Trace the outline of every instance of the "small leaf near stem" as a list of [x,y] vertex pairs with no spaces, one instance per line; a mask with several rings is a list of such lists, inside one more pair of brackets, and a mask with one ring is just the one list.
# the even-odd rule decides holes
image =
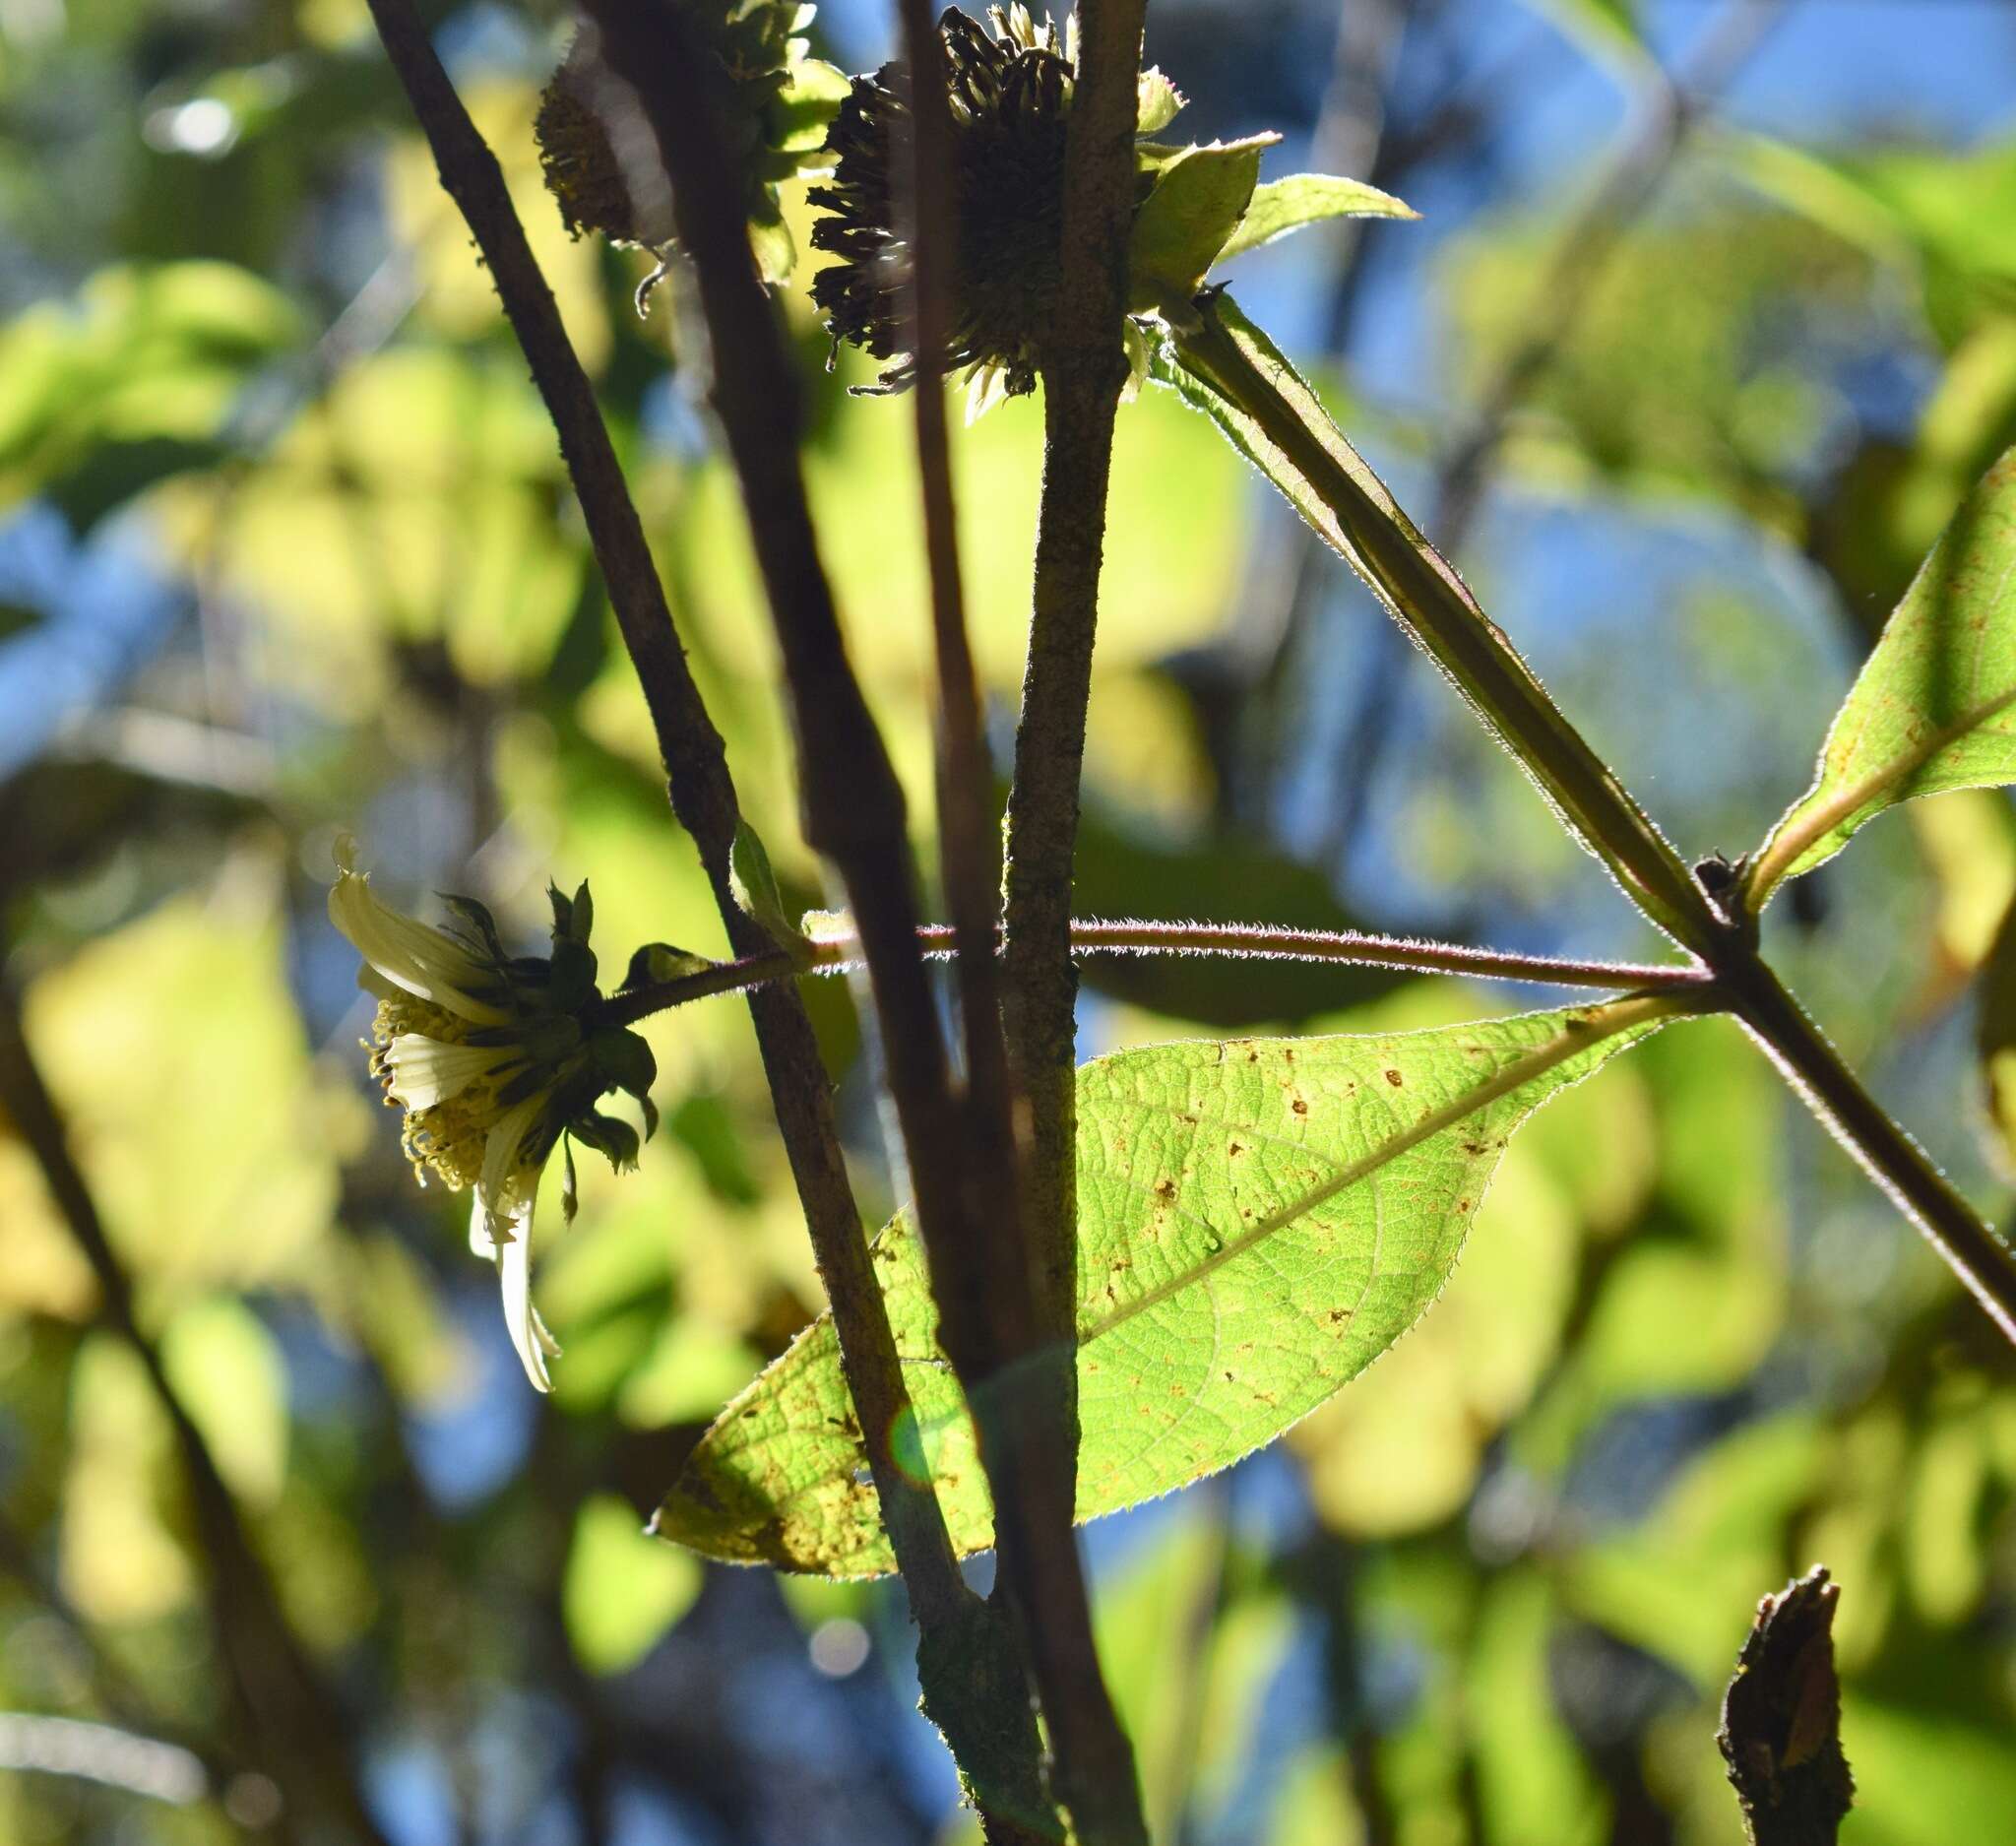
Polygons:
[[1341,217],[1416,219],[1420,215],[1398,198],[1362,181],[1325,174],[1302,173],[1258,185],[1236,229],[1215,257],[1214,267],[1310,224]]
[[1743,900],[1752,914],[1761,911],[1780,882],[1811,869],[1839,852],[1861,826],[1895,802],[1944,791],[2016,783],[2016,447],[2004,453],[1965,501],[1896,608],[1830,729],[1812,788],[1781,818],[1747,869]]

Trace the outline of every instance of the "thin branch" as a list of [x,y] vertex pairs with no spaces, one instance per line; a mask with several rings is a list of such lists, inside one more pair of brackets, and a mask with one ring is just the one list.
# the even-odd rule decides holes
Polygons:
[[1920,1232],[2011,1342],[2016,1344],[2016,1255],[1981,1219],[1907,1133],[1870,1096],[1862,1084],[1767,965],[1749,951],[1729,956],[1720,970],[1720,983],[1732,998],[1734,1011],[1815,1115]]
[[237,1724],[282,1787],[296,1817],[318,1815],[351,1839],[386,1846],[362,1794],[350,1741],[353,1727],[296,1637],[211,1449],[168,1378],[159,1349],[139,1322],[131,1280],[109,1241],[89,1186],[71,1153],[66,1126],[29,1047],[13,986],[0,980],[0,1105],[32,1155],[99,1290],[101,1321],[135,1353],[166,1419],[186,1483],[206,1567],[212,1621],[225,1668]]
[[[688,668],[646,540],[598,408],[517,217],[496,160],[470,119],[429,41],[410,0],[371,0],[381,36],[433,151],[444,186],[470,223],[554,425],[619,626],[639,677],[665,767],[672,809],[696,843],[732,947],[744,957],[769,947],[768,937],[734,899],[728,869],[739,810],[724,748]],[[957,1616],[971,1599],[958,1572],[934,1495],[898,1466],[890,1441],[910,1408],[841,1149],[827,1078],[808,1017],[797,995],[786,987],[751,990],[749,1003],[781,1129],[839,1333],[848,1381],[860,1421],[882,1508],[920,1626]]]
[[[1715,979],[1702,964],[1636,964],[1532,955],[1423,939],[1240,923],[1075,920],[1069,925],[1070,950],[1076,959],[1091,955],[1173,955],[1362,965],[1614,991],[1703,987]],[[862,966],[859,938],[836,933],[810,944],[809,959],[774,948],[678,978],[618,993],[607,1000],[598,1016],[605,1025],[628,1025],[685,1003],[801,975],[837,975]],[[956,926],[924,923],[915,932],[919,950],[929,960],[961,957]]]
[[1647,964],[1577,960],[1354,931],[1303,930],[1267,925],[1142,922],[1075,921],[1070,926],[1071,949],[1077,955],[1104,953],[1210,955],[1236,958],[1347,963],[1610,990],[1699,987],[1714,978],[1700,964]]

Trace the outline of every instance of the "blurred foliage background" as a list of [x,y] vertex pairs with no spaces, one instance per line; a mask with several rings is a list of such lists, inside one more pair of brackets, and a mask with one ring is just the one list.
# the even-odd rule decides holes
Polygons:
[[[0,0],[0,1835],[10,1841],[773,1842],[966,1841],[949,1763],[916,1712],[902,1589],[709,1569],[638,1532],[707,1420],[817,1308],[817,1289],[741,1007],[718,1001],[652,1022],[667,1130],[625,1183],[584,1165],[578,1225],[542,1213],[541,1305],[568,1350],[549,1402],[527,1391],[453,1200],[415,1188],[353,1050],[368,1013],[322,908],[338,830],[359,831],[390,898],[468,890],[532,939],[547,879],[593,878],[603,961],[648,938],[723,948],[528,375],[354,0]],[[1988,1841],[2016,1811],[2016,1385],[1983,1319],[1725,1021],[1672,1031],[1551,1108],[1518,1140],[1446,1299],[1399,1349],[1273,1451],[1088,1535],[1107,1666],[1139,1746],[1156,1837],[1171,1846],[1707,1846],[1740,1837],[1713,1745],[1714,1704],[1756,1597],[1818,1558],[1839,1576],[1855,1846]],[[1401,191],[1424,222],[1314,233],[1242,262],[1247,305],[1325,379],[1346,419],[1566,704],[1690,854],[1744,851],[1795,795],[1861,651],[1965,486],[2016,431],[2016,17],[1962,0],[1155,0],[1147,49],[1194,96],[1191,135],[1284,129],[1272,173],[1324,164]],[[1154,393],[1122,414],[1090,754],[1083,911],[1430,930],[1544,950],[1644,955],[1657,946],[1450,696],[1198,418]],[[444,53],[497,150],[613,425],[747,805],[798,898],[822,897],[795,826],[774,662],[731,485],[712,450],[676,282],[640,323],[627,304],[646,260],[568,243],[539,185],[530,117],[567,28],[549,0],[432,8]],[[1999,1223],[2008,1221],[2016,1028],[2016,817],[2001,796],[1915,803],[1773,911],[1774,953],[1881,1094]],[[807,469],[852,643],[928,836],[927,655],[908,416],[846,393],[798,290],[789,293],[815,427]],[[1379,1029],[1533,1004],[1535,995],[1334,970],[1176,963],[1089,969],[1084,1049],[1250,1028]],[[956,461],[973,619],[1004,744],[1019,677],[1040,414],[1019,403],[960,436]],[[891,1200],[859,1025],[844,987],[811,991],[868,1206]],[[814,34],[850,70],[887,51],[887,8],[827,0]],[[103,1235],[49,1162],[37,1071]]]

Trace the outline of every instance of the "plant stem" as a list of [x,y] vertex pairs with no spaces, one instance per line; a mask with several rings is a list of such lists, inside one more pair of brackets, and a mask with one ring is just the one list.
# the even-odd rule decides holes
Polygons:
[[[374,21],[435,156],[443,184],[471,226],[552,420],[626,647],[636,668],[665,766],[672,809],[696,842],[731,945],[744,957],[759,954],[769,938],[732,896],[729,864],[739,808],[724,747],[687,666],[639,519],[594,396],[514,210],[500,168],[454,91],[410,0],[370,0]],[[911,1408],[841,1149],[828,1080],[807,1014],[797,994],[785,987],[751,991],[749,1004],[784,1141],[840,1338],[845,1374],[860,1420],[882,1510],[921,1631],[958,1624],[976,1601],[960,1577],[934,1493],[897,1465],[890,1438]]]
[[[910,75],[911,158],[891,174],[895,191],[910,207],[909,343],[917,371],[913,401],[929,581],[937,691],[936,805],[941,878],[956,946],[959,1016],[965,1054],[963,1087],[947,1080],[963,1132],[966,1222],[974,1260],[943,1267],[945,1290],[964,1278],[971,1295],[950,1322],[963,1336],[962,1379],[986,1385],[1042,1343],[1041,1323],[1030,1299],[1029,1226],[1024,1216],[1025,1170],[1017,1133],[1019,1111],[1004,1032],[995,943],[1001,915],[1001,847],[961,576],[941,362],[951,332],[950,279],[957,249],[954,147],[945,45],[928,0],[898,0]],[[970,1392],[997,1512],[1004,1582],[1019,1579],[1029,1526],[1031,1456],[1047,1468],[1046,1444],[1024,1441],[1022,1392]],[[1037,1650],[1023,1609],[994,1608],[1014,1681],[1001,1694],[1026,1708]],[[1024,1297],[1021,1306],[987,1311],[1004,1294]],[[1046,1804],[1041,1818],[1047,1831],[1056,1818]],[[1067,1462],[1065,1545],[1070,1537]],[[1053,1737],[1068,1720],[1053,1716]],[[1006,1845],[999,1822],[990,1830]]]
[[1732,997],[1733,1011],[1820,1120],[1924,1237],[2011,1342],[2016,1344],[2016,1256],[1984,1223],[1903,1128],[1874,1100],[1771,969],[1753,955],[1725,968],[1720,983]]
[[1580,836],[1606,861],[1641,911],[1700,956],[1726,997],[1809,1106],[1932,1244],[2007,1337],[2016,1343],[2016,1259],[1863,1088],[1756,952],[1752,917],[1724,914],[1609,770],[1546,696],[1524,663],[1332,423],[1292,367],[1223,292],[1208,292],[1197,300],[1197,326],[1174,331],[1175,361],[1160,374],[1208,412],[1386,603],[1411,635],[1441,667]]
[[1039,357],[1044,390],[1044,459],[1033,586],[1031,634],[1006,823],[1005,972],[1009,1050],[1032,1122],[1025,1211],[1027,1274],[1038,1315],[1035,1347],[1062,1358],[1035,1372],[1042,1399],[1026,1406],[1031,1421],[1018,1434],[1029,1519],[1002,1537],[1003,1583],[1018,1605],[1054,1753],[1054,1786],[1085,1846],[1148,1846],[1135,1759],[1102,1677],[1073,1527],[1079,1434],[1074,1348],[1077,1272],[1075,1029],[1076,976],[1069,943],[1073,870],[1114,421],[1126,368],[1123,340],[1128,233],[1134,208],[1137,83],[1146,0],[1079,0],[1079,58],[1066,135],[1055,308]]
[[[1247,924],[1073,920],[1068,928],[1072,955],[1192,955],[1363,965],[1616,991],[1703,988],[1714,979],[1700,963],[1659,965],[1569,960],[1410,938]],[[833,975],[861,966],[859,938],[835,934],[812,941],[809,961],[773,948],[687,976],[612,995],[598,1016],[601,1023],[625,1026],[682,1004],[806,974]],[[955,927],[925,923],[915,930],[919,950],[927,960],[960,956]]]
[[[781,654],[798,756],[802,823],[806,841],[838,869],[859,929],[879,1022],[887,1085],[898,1114],[945,1347],[966,1384],[982,1380],[992,1352],[1033,1347],[1026,1290],[997,1286],[1014,1253],[975,1215],[975,1161],[915,932],[919,915],[903,792],[847,652],[811,520],[799,456],[799,386],[777,317],[752,261],[743,210],[743,177],[723,137],[727,75],[682,11],[638,0],[588,0],[615,104],[631,109],[670,179],[678,242],[693,264],[713,360],[711,398],[737,479]],[[927,1708],[942,1726],[981,1805],[990,1839],[1025,1838],[1024,1818],[1044,1813],[1040,1740],[1004,1622],[968,1604],[963,1586],[949,1613],[968,1629],[961,1648],[926,1633],[918,1653]],[[1006,1674],[960,1678],[977,1646],[1008,1657]],[[996,1506],[1013,1501],[996,1483]]]
[[1208,412],[1383,601],[1414,641],[1436,662],[1574,831],[1608,867],[1646,916],[1691,950],[1703,951],[1721,935],[1719,920],[1682,859],[1550,699],[1507,638],[1484,614],[1453,568],[1435,551],[1327,416],[1316,397],[1280,352],[1222,290],[1198,297],[1196,326],[1174,331],[1174,383]]

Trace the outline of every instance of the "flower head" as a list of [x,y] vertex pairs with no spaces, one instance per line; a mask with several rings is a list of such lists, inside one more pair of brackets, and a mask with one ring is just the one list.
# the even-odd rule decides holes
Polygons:
[[[641,1103],[648,1135],[657,1125],[649,1091],[657,1071],[649,1045],[633,1031],[601,1022],[596,959],[588,944],[594,910],[586,883],[571,899],[554,889],[551,956],[507,957],[488,910],[471,898],[449,898],[455,922],[439,928],[393,910],[374,896],[346,839],[339,844],[339,878],[328,903],[332,922],[364,958],[358,984],[378,998],[369,1060],[389,1103],[405,1109],[404,1146],[423,1185],[430,1172],[452,1189],[472,1191],[471,1245],[500,1271],[508,1331],[534,1385],[550,1388],[546,1360],[559,1352],[530,1300],[530,1240],[538,1179],[555,1147],[576,1139],[604,1153],[618,1169],[635,1166],[640,1137],[626,1122],[598,1114],[594,1105],[611,1089],[624,1089]],[[563,1207],[573,1216],[573,1165],[568,1147]]]
[[[940,19],[952,131],[954,242],[950,268],[951,331],[931,369],[967,377],[969,422],[999,399],[1033,391],[1059,298],[1066,132],[1077,84],[1076,20],[1062,33],[1021,5],[988,8],[989,31],[954,8]],[[1150,140],[1185,107],[1185,98],[1160,70],[1148,69],[1137,80],[1134,213],[1128,242],[1127,396],[1137,389],[1168,325],[1195,325],[1195,301],[1213,265],[1303,225],[1338,216],[1414,216],[1401,202],[1359,183],[1307,174],[1258,187],[1260,158],[1280,137],[1265,133],[1234,142],[1171,147]],[[836,344],[849,341],[887,363],[871,392],[905,390],[919,372],[906,314],[912,231],[895,213],[905,163],[914,159],[914,126],[904,66],[894,63],[852,81],[828,137],[834,179],[808,196],[826,211],[811,232],[812,246],[842,259],[813,277],[812,292]]]
[[[841,72],[809,56],[805,31],[816,9],[793,0],[674,0],[713,50],[725,76],[730,113],[725,128],[742,169],[752,243],[767,281],[783,281],[793,265],[794,253],[779,201],[778,182],[831,163],[822,151],[825,133],[847,85]],[[646,248],[661,256],[661,267],[639,291],[639,309],[673,243],[670,190],[654,143],[597,53],[592,33],[577,38],[543,94],[535,125],[544,175],[571,235],[599,232],[615,243]]]
[[[992,33],[955,8],[941,18],[952,124],[956,240],[952,263],[953,326],[938,369],[987,380],[980,388],[1019,396],[1034,389],[1040,345],[1053,313],[1058,284],[1065,129],[1075,86],[1075,44],[1020,6],[989,9]],[[813,246],[845,259],[815,276],[811,290],[832,334],[893,363],[879,375],[882,390],[905,389],[917,375],[915,356],[908,352],[903,296],[908,278],[908,231],[895,219],[895,177],[911,155],[913,127],[903,65],[895,63],[851,82],[829,135],[834,180],[809,196],[828,211],[810,233]]]

